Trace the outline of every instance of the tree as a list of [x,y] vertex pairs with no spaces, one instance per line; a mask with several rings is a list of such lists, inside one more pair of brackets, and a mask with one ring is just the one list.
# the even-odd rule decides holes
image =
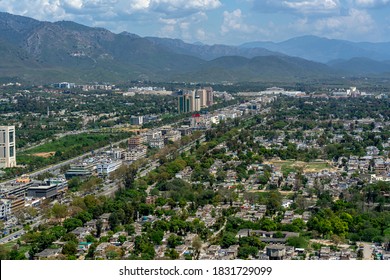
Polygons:
[[131,235],[135,233],[135,229],[134,225],[130,224],[126,224],[125,226],[124,224],[125,231],[129,234],[127,235]]
[[77,228],[77,227],[81,227],[83,224],[83,223],[80,219],[72,218],[67,218],[63,223],[63,227],[69,232]]
[[119,259],[121,256],[121,250],[115,246],[108,246],[105,251],[106,256],[108,260],[112,260]]
[[119,241],[122,245],[127,239],[127,237],[123,235],[120,235],[118,238],[118,243]]
[[176,235],[177,234],[172,234],[168,237],[167,244],[169,248],[174,248],[179,245],[182,244],[182,239],[181,237]]
[[77,191],[81,184],[81,181],[79,177],[75,177],[71,178],[68,182],[68,188],[72,191]]
[[224,232],[221,241],[221,247],[223,248],[227,248],[237,243],[237,240],[234,233],[228,232]]
[[256,257],[256,256],[258,253],[258,248],[251,246],[247,246],[241,247],[240,245],[238,252],[238,258],[242,259],[246,259],[250,256]]
[[115,230],[115,229],[120,223],[120,221],[117,213],[115,212],[113,213],[111,213],[108,220],[109,224],[111,230]]
[[161,245],[162,244],[162,240],[164,235],[164,232],[162,231],[153,231],[148,234],[150,238],[150,239],[153,243],[153,244],[157,245]]
[[277,226],[277,224],[272,220],[267,218],[263,218],[265,219],[262,219],[260,223],[261,227],[261,229],[268,231],[271,231],[276,230]]
[[239,245],[243,247],[247,246],[251,246],[255,247],[259,249],[264,249],[266,245],[266,244],[261,241],[258,237],[254,236],[244,236],[239,239]]
[[199,236],[197,236],[193,239],[192,243],[192,246],[194,250],[194,259],[199,259],[200,252],[202,248],[202,241]]
[[137,168],[135,166],[131,165],[130,165],[125,174],[123,180],[124,185],[126,189],[131,189],[134,187],[134,183],[136,176],[137,172]]
[[305,222],[302,220],[304,219],[298,218],[296,220],[295,218],[292,222],[292,225],[298,227],[296,228],[300,231],[303,230],[306,226]]
[[166,253],[165,251],[165,256],[166,256],[172,260],[174,260],[178,259],[180,255],[179,254],[175,249],[171,248],[167,248]]
[[101,219],[98,219],[96,222],[96,236],[99,237],[100,237],[102,230],[103,223]]
[[68,213],[68,208],[67,206],[62,204],[56,203],[56,205],[55,203],[51,209],[51,212],[54,217],[54,218],[58,219],[65,218]]
[[273,214],[278,210],[281,208],[282,202],[282,195],[277,191],[269,191],[267,195],[267,204],[266,202],[267,207],[267,211],[268,211],[272,214]]
[[307,248],[308,244],[308,240],[306,238],[299,236],[295,236],[287,238],[286,243],[287,245],[292,246],[296,248]]
[[79,242],[78,241],[77,237],[74,233],[68,232],[70,233],[66,233],[62,238],[62,241],[68,242],[71,241],[75,243]]
[[66,243],[65,243],[63,247],[62,252],[64,255],[73,256],[77,254],[77,244],[75,242],[71,241]]

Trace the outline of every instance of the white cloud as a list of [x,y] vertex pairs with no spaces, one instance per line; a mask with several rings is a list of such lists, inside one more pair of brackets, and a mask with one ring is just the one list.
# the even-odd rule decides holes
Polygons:
[[221,2],[218,0],[133,0],[129,3],[131,9],[139,11],[149,12],[151,11],[161,13],[170,16],[186,15],[198,12],[199,11],[204,11],[217,8],[221,6]]
[[304,33],[309,33],[332,38],[355,40],[361,40],[361,38],[373,37],[377,35],[377,26],[370,14],[363,10],[350,9],[346,15],[325,17],[320,19],[310,20],[307,18],[300,19],[289,27]]
[[296,12],[303,13],[330,13],[336,11],[340,8],[340,2],[337,0],[314,0],[310,1],[283,1],[283,6],[287,8],[295,10]]
[[355,4],[359,7],[368,8],[376,8],[384,6],[390,4],[390,0],[355,0]]
[[75,9],[79,9],[83,8],[83,0],[65,0],[63,1],[65,6],[68,6]]
[[159,18],[159,22],[163,25],[158,32],[158,36],[165,37],[180,38],[186,41],[203,40],[207,36],[205,31],[198,26],[208,19],[207,15],[203,12],[199,12],[197,13],[185,18]]
[[195,38],[198,40],[203,41],[207,39],[207,35],[205,31],[202,29],[197,29],[196,32]]
[[133,0],[135,1],[130,1],[130,7],[134,10],[146,10],[150,7],[151,1],[152,0]]
[[342,5],[342,1],[352,1],[350,0],[282,0],[284,1],[276,0],[271,0],[257,1],[253,1],[253,6],[257,11],[262,12],[278,13],[279,12],[291,13],[306,14],[328,14],[337,12],[341,9]]
[[221,34],[225,34],[232,31],[237,31],[245,33],[249,33],[255,31],[255,27],[253,26],[248,25],[244,23],[243,18],[242,11],[239,9],[237,9],[231,12],[225,11],[224,10],[223,17],[224,17],[222,26],[221,27]]
[[[33,1],[29,0],[8,0],[6,1],[0,1],[0,9],[11,13],[33,17],[38,19],[53,20],[63,19],[64,16],[69,19],[76,19],[80,14],[95,17],[102,17],[107,13],[116,14],[117,18],[138,13],[155,13],[169,17],[185,17],[202,11],[206,11],[218,8],[223,4],[218,0],[37,0]],[[59,14],[62,17],[58,18]]]

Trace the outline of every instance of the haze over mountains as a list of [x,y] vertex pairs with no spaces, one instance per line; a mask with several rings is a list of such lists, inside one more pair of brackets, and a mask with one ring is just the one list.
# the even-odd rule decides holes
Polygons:
[[0,54],[2,58],[0,66],[0,77],[18,77],[24,80],[40,82],[52,82],[66,80],[75,82],[90,81],[110,81],[114,82],[141,79],[156,81],[228,82],[249,81],[297,81],[355,75],[390,75],[390,43],[359,43],[308,36],[294,38],[280,43],[266,42],[258,42],[246,43],[239,46],[191,44],[175,39],[148,37],[143,38],[137,35],[126,32],[115,34],[105,29],[88,27],[73,22],[63,21],[54,23],[38,21],[30,18],[12,15],[7,13],[0,13]]

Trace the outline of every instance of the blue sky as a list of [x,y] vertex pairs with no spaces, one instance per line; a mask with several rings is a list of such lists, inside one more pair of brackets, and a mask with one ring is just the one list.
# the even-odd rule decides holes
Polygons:
[[0,0],[0,11],[31,17],[40,20],[50,21],[69,20],[90,26],[103,27],[117,33],[125,31],[143,36],[154,36],[176,38],[189,42],[199,41],[208,44],[225,44],[236,45],[252,41],[282,41],[296,36],[307,35],[315,35],[330,38],[357,41],[369,41],[373,42],[390,41],[390,0],[242,0],[66,0]]

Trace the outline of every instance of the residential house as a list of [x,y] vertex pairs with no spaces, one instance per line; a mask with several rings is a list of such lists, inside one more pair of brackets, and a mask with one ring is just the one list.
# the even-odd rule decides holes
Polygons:
[[34,255],[34,259],[38,260],[47,259],[52,259],[57,257],[61,254],[62,250],[61,248],[53,249],[48,248]]

